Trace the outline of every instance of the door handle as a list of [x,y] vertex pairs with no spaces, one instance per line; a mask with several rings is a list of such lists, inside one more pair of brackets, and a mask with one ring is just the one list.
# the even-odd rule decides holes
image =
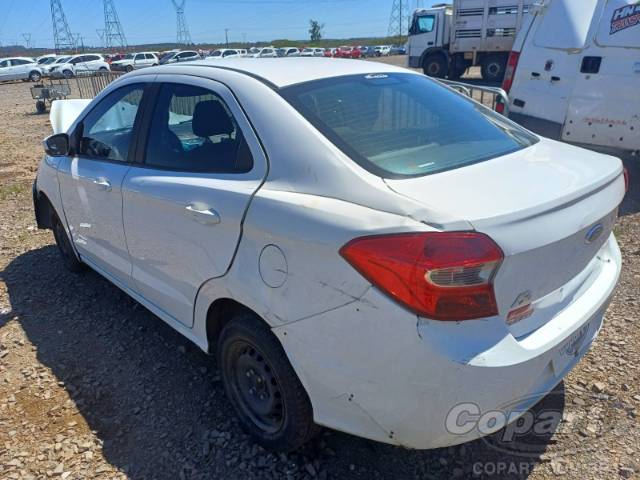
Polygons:
[[192,204],[186,206],[185,210],[188,215],[192,216],[195,220],[205,224],[217,224],[221,222],[221,219],[217,211],[211,208],[201,207]]
[[93,183],[97,186],[106,191],[110,191],[112,190],[112,186],[111,184],[107,179],[103,178],[93,179]]

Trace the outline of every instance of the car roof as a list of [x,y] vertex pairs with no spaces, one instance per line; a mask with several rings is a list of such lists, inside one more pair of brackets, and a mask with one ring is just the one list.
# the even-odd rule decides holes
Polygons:
[[[371,62],[360,60],[346,60],[338,61],[328,58],[287,57],[270,59],[231,57],[222,64],[208,59],[195,61],[182,64],[171,64],[172,68],[179,68],[184,70],[184,74],[203,76],[202,67],[221,68],[238,72],[261,80],[277,88],[281,88],[292,85],[322,79],[350,75],[381,73],[417,73],[407,69],[378,62]],[[156,72],[160,72],[166,67],[160,66]],[[143,74],[142,70],[136,74]]]

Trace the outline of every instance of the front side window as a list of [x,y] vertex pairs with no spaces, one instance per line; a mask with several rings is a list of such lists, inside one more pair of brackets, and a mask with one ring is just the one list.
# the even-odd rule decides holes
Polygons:
[[135,58],[135,60],[144,60],[145,58],[144,54],[137,54]]
[[241,173],[250,171],[253,165],[253,159],[240,129],[228,108],[219,96],[212,92],[200,87],[176,84],[164,84],[161,89],[154,114],[147,143],[145,164],[167,169],[196,172]]
[[143,94],[144,87],[140,85],[132,85],[120,88],[103,99],[85,118],[82,123],[82,136],[78,150],[80,155],[106,160],[119,161],[127,161],[132,141],[134,125]]
[[435,21],[435,15],[426,15],[417,17],[416,25],[417,29],[417,33],[428,33],[434,31]]
[[9,66],[9,60],[2,60],[4,61],[0,61],[0,68],[5,68]]
[[522,149],[536,142],[537,138],[501,116],[421,75],[406,73],[383,73],[377,74],[345,76],[309,82],[281,89],[282,96],[322,133],[347,155],[370,172],[385,178],[401,178],[431,174],[480,162]]
[[28,61],[23,59],[15,59],[11,61],[12,65],[15,66],[24,65],[30,63],[32,63]]

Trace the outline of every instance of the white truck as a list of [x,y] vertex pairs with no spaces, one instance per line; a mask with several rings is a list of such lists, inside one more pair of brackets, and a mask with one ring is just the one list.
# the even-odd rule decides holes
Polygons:
[[407,46],[408,66],[415,68],[422,68],[425,74],[435,77],[457,79],[471,66],[480,66],[483,79],[490,82],[499,82],[503,79],[510,50],[523,22],[523,18],[531,7],[532,0],[454,0],[452,5],[440,4],[428,9],[419,9],[414,12],[410,26]]
[[640,151],[640,2],[636,0],[538,0],[516,40],[509,61],[503,89],[509,93],[510,117],[527,128],[547,137],[608,150]]

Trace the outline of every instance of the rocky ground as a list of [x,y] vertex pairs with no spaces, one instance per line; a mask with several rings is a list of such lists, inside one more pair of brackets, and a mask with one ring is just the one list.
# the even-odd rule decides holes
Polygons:
[[538,412],[556,409],[564,420],[546,435],[527,435],[511,445],[500,441],[500,434],[465,445],[432,451],[411,451],[328,431],[299,453],[274,455],[253,444],[241,431],[226,400],[214,361],[94,272],[75,276],[62,269],[50,232],[36,230],[29,189],[42,154],[40,140],[50,132],[47,116],[37,116],[26,83],[0,84],[0,479],[40,479],[133,478],[138,479],[275,478],[374,478],[569,478],[594,479],[631,478],[640,476],[640,434],[638,416],[640,401],[639,283],[640,279],[640,173],[635,156],[624,159],[632,175],[632,189],[623,205],[616,230],[624,258],[624,272],[601,334],[588,355],[555,391],[533,410]]

